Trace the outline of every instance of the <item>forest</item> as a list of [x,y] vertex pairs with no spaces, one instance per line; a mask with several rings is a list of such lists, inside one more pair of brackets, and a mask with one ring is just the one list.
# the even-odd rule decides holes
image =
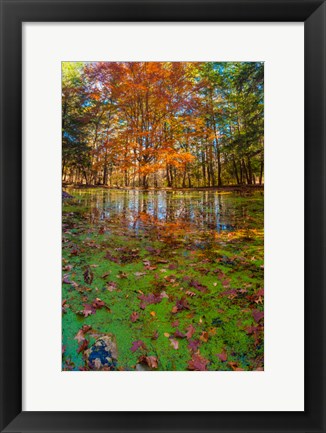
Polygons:
[[262,185],[264,181],[264,68],[263,62],[62,62],[62,180],[65,185],[99,185],[111,187],[144,188],[179,188],[220,187],[230,185]]
[[62,62],[62,252],[62,371],[264,371],[264,64],[260,62]]

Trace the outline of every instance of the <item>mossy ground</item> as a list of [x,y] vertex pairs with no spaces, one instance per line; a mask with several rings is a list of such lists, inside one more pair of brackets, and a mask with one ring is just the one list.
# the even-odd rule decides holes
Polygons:
[[[63,202],[63,235],[62,239],[63,281],[63,311],[62,322],[63,344],[63,370],[87,370],[91,368],[83,355],[84,350],[92,344],[98,336],[109,333],[115,336],[118,349],[118,370],[132,370],[147,357],[153,357],[158,366],[150,367],[164,371],[182,371],[190,369],[225,370],[263,370],[264,352],[263,323],[264,248],[263,243],[263,196],[260,192],[248,195],[205,193],[175,193],[161,200],[159,195],[146,197],[146,193],[137,193],[137,206],[131,205],[130,192],[83,191],[69,191],[75,198]],[[75,338],[84,325],[89,326],[84,339]],[[134,351],[130,350],[136,340],[144,343]]]

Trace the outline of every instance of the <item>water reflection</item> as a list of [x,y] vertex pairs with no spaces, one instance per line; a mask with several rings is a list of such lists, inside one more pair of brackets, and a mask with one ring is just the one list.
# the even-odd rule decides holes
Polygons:
[[80,205],[86,209],[92,221],[117,219],[130,228],[137,231],[141,228],[157,222],[176,223],[183,223],[192,225],[199,229],[208,229],[220,232],[233,230],[239,228],[263,227],[263,194],[259,192],[246,197],[233,193],[221,193],[209,191],[188,192],[154,191],[145,192],[141,191],[103,190],[94,189],[92,190],[74,190],[70,191]]

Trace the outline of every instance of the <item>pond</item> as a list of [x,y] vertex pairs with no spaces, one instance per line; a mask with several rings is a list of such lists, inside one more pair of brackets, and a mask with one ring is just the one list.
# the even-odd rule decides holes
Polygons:
[[[67,190],[74,197],[63,202],[62,216],[63,300],[63,352],[62,369],[67,370],[154,370],[169,371],[200,370],[263,370],[264,336],[263,315],[264,283],[264,197],[261,191],[246,193],[207,191],[146,191],[91,188]],[[95,347],[111,338],[117,347],[117,360],[108,364],[99,361]]]
[[207,229],[220,231],[241,228],[263,227],[263,192],[258,192],[245,195],[231,192],[203,191],[190,192],[184,191],[157,191],[119,190],[92,189],[86,190],[69,190],[75,198],[77,203],[87,211],[93,219],[106,220],[112,218],[120,218],[121,223],[135,230],[145,225],[144,219],[139,216],[146,216],[153,221],[186,223],[201,230]]

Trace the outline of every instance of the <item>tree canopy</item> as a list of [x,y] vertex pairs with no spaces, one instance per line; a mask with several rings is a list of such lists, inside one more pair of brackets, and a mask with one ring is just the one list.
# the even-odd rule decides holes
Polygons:
[[64,182],[134,187],[206,187],[233,184],[254,184],[263,182],[264,143],[264,63],[256,62],[62,62],[62,174]]

